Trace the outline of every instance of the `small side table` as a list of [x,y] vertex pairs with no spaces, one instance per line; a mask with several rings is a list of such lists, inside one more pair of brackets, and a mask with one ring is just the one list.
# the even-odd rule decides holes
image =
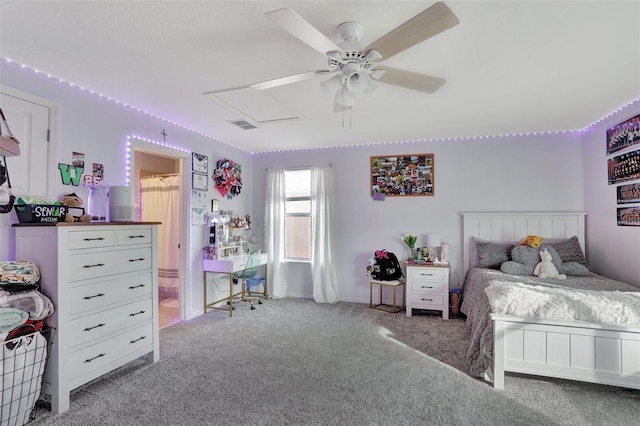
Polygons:
[[[405,309],[404,282],[399,280],[382,281],[380,280],[370,280],[370,308],[380,310],[386,312],[395,313]],[[393,294],[392,305],[383,303],[382,296],[383,287],[392,287]],[[373,303],[373,288],[374,284],[379,286],[379,303],[375,305]],[[397,290],[401,289],[402,299],[402,304],[397,306]]]

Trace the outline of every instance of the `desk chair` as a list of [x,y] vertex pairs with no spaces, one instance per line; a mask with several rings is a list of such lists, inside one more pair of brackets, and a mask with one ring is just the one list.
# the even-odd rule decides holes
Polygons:
[[250,303],[251,307],[251,311],[255,309],[255,305],[253,304],[253,300],[258,300],[258,304],[262,304],[264,302],[256,297],[247,297],[247,280],[255,277],[258,273],[260,269],[260,262],[261,250],[259,249],[251,252],[246,262],[244,270],[233,274],[234,283],[237,280],[242,280],[242,291],[241,300]]

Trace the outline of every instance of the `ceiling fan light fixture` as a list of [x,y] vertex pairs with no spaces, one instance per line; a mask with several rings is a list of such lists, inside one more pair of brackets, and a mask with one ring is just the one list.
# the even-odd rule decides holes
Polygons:
[[363,72],[359,71],[354,71],[347,76],[346,83],[346,88],[351,92],[356,93],[360,93],[364,92],[369,84],[369,78],[367,74]]
[[328,80],[321,82],[321,87],[324,92],[329,95],[335,95],[337,91],[343,87],[342,76],[340,75],[335,75]]
[[347,107],[352,107],[354,104],[354,93],[345,88],[341,88],[336,94],[335,101],[336,104],[341,105]]

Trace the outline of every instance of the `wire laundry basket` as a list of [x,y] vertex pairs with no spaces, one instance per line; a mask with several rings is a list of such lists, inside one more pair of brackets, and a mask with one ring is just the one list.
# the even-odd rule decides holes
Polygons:
[[55,332],[55,328],[44,328],[39,331],[31,324],[21,326],[9,333],[7,339],[0,345],[0,426],[8,426],[23,425],[34,419],[34,410],[41,394],[42,382],[50,350]]

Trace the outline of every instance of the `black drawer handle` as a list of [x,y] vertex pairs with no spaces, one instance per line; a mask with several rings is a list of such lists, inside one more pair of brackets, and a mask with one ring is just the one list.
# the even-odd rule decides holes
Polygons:
[[421,300],[424,301],[433,301],[433,299],[422,298]]
[[99,293],[99,294],[91,296],[87,296],[82,299],[86,300],[89,300],[93,298],[100,297],[104,296],[106,294]]
[[129,289],[133,289],[141,287],[145,287],[145,284],[138,284],[140,285],[133,286],[129,286]]
[[101,241],[106,239],[103,237],[97,237],[95,238],[84,238],[84,241]]
[[132,262],[143,261],[146,259],[144,258],[138,258],[136,259],[129,259],[129,262]]
[[431,286],[421,286],[421,288],[430,288],[430,289],[435,287]]
[[101,263],[98,264],[89,265],[85,265],[82,267],[86,268],[101,267],[105,265]]
[[132,239],[137,238],[145,238],[145,235],[130,235],[128,238]]
[[87,359],[83,362],[88,363],[89,363],[96,359],[100,358],[106,355],[106,353],[102,353],[92,358],[88,359]]
[[133,344],[137,342],[145,339],[146,337],[147,336],[142,336],[137,339],[135,339],[131,341],[130,340],[130,344]]
[[143,314],[147,311],[142,310],[141,311],[134,313],[129,314],[130,318],[131,317],[138,315]]
[[82,331],[90,331],[96,328],[102,327],[106,325],[103,323],[102,323],[95,326],[86,328]]
[[422,273],[419,275],[428,276],[432,276],[435,274],[429,273]]

